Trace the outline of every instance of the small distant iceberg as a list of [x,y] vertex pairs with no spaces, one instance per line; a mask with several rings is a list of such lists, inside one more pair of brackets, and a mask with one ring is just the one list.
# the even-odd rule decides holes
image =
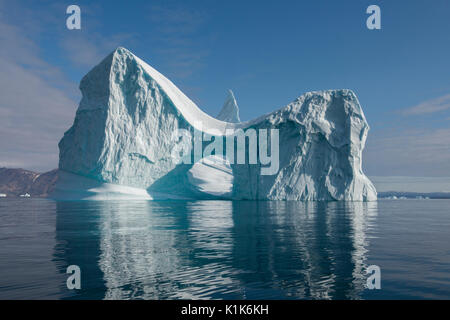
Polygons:
[[379,199],[396,200],[420,200],[441,199],[450,199],[450,193],[436,192],[425,193],[405,192],[379,192],[378,197],[379,195]]

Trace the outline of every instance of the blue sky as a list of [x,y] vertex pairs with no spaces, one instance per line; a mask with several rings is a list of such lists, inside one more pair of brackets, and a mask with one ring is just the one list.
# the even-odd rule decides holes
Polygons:
[[[363,1],[359,0],[299,1],[76,1],[0,1],[0,84],[0,166],[47,170],[57,166],[58,153],[57,144],[64,131],[70,127],[80,96],[78,84],[83,75],[120,44],[129,49],[169,78],[207,113],[217,115],[224,101],[227,89],[233,89],[241,110],[241,120],[248,120],[284,106],[305,92],[315,90],[346,88],[354,90],[359,98],[371,128],[363,160],[367,175],[388,176],[450,176],[450,2],[446,0],[422,1]],[[66,7],[75,3],[81,7],[82,30],[66,29]],[[367,30],[365,10],[372,3],[381,7],[381,30]]]

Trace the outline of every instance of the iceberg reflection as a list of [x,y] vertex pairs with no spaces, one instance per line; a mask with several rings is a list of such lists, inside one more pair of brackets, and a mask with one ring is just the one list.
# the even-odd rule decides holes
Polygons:
[[[80,265],[87,279],[78,297],[92,297],[93,292],[105,299],[297,299],[355,299],[361,297],[366,281],[365,273],[369,242],[367,231],[374,225],[377,213],[377,203],[314,202],[242,201],[134,201],[100,202],[77,202],[78,210],[67,210],[67,203],[57,203],[58,213],[57,231],[59,239],[66,247],[57,254],[65,254],[67,263]],[[82,233],[68,232],[74,227]]]

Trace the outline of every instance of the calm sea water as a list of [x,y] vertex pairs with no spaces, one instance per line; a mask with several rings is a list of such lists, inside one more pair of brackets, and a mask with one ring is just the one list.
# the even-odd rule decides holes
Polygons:
[[[385,299],[450,298],[450,200],[410,200],[396,201],[386,200],[373,203],[353,203],[331,202],[305,203],[301,202],[207,201],[184,202],[180,201],[153,202],[149,201],[93,202],[58,202],[42,199],[0,199],[0,299],[290,299]],[[381,269],[381,290],[366,289],[366,267],[377,264]],[[68,290],[66,284],[68,265],[78,265],[81,269],[81,290]]]

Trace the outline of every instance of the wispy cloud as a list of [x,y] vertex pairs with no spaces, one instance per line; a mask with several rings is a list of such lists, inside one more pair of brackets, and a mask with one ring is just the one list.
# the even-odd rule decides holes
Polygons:
[[[68,63],[80,70],[87,71],[102,60],[107,54],[126,41],[131,41],[132,35],[124,34],[117,34],[113,36],[104,36],[91,30],[69,31],[65,28],[63,17],[65,12],[64,4],[58,3],[48,4],[47,9],[35,14],[24,1],[10,2],[0,0],[0,74],[0,166],[21,167],[42,171],[55,168],[58,164],[58,142],[72,123],[79,97],[78,84],[69,80],[61,69],[47,61],[41,47],[41,35],[52,35],[53,40],[60,45],[62,52]],[[83,13],[93,15],[98,8],[94,6],[83,7]],[[55,18],[55,13],[62,13],[59,18]]]
[[429,114],[439,112],[450,109],[450,94],[448,94],[431,100],[425,101],[415,106],[406,109],[402,111],[402,115],[418,115]]
[[102,36],[97,33],[88,33],[81,31],[79,32],[71,32],[62,38],[61,46],[65,51],[70,61],[76,66],[91,68],[96,65],[111,52],[116,48],[123,45],[134,37],[130,34],[119,34],[109,37]]
[[158,5],[154,5],[150,7],[150,16],[151,20],[159,25],[160,31],[167,35],[171,34],[177,37],[184,34],[191,34],[197,32],[204,23],[208,16],[206,13],[199,10],[195,10],[185,6],[183,7],[179,5],[168,5],[164,6]]
[[22,167],[39,170],[51,169],[57,167],[58,152],[57,143],[72,122],[76,104],[71,95],[75,90],[76,84],[69,81],[59,69],[46,62],[42,57],[38,46],[29,35],[29,31],[22,26],[9,24],[4,18],[5,10],[0,11],[0,71],[0,129],[0,166]]
[[381,175],[422,176],[441,176],[444,171],[450,173],[450,129],[446,128],[412,129],[406,128],[393,128],[376,131],[371,131],[368,138],[367,145],[364,155],[364,165],[369,175]]
[[203,11],[190,8],[186,6],[170,4],[165,4],[164,6],[158,5],[154,5],[150,6],[150,19],[157,27],[158,34],[157,38],[158,48],[158,52],[166,57],[167,64],[176,78],[185,78],[189,76],[204,65],[203,61],[209,54],[209,50],[205,49],[204,43],[205,39],[201,32],[208,19],[208,15]]

